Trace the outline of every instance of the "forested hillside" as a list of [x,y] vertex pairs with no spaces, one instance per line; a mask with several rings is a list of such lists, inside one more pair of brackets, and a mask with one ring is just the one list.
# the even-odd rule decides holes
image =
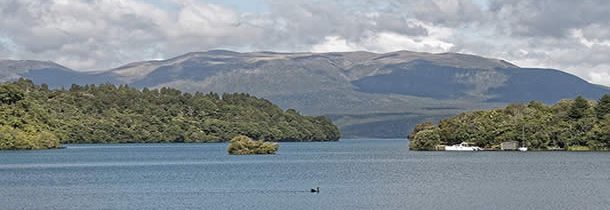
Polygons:
[[72,84],[124,84],[138,88],[155,88],[168,87],[187,92],[246,93],[269,100],[284,109],[293,108],[307,115],[323,115],[331,117],[341,130],[342,136],[353,138],[403,138],[417,123],[429,120],[436,121],[462,112],[501,107],[511,103],[526,103],[534,99],[550,105],[566,98],[573,98],[580,95],[589,99],[596,99],[610,92],[609,88],[590,83],[576,76],[558,70],[548,69],[522,68],[504,60],[457,53],[433,53],[402,51],[383,53],[357,52],[301,53],[256,52],[237,52],[221,50],[213,50],[202,52],[194,52],[163,60],[138,61],[115,68],[92,72],[76,70],[51,62],[20,60],[0,60],[0,81],[9,81],[21,78],[31,79],[38,84],[46,83],[52,88],[68,87]]
[[237,135],[245,135],[255,139],[274,141],[326,141],[337,140],[340,136],[338,129],[331,121],[324,117],[315,117],[303,116],[291,108],[285,111],[266,100],[243,94],[225,94],[221,96],[217,94],[185,93],[172,88],[151,89],[135,89],[125,85],[117,86],[111,84],[74,86],[69,89],[50,90],[46,85],[36,85],[28,80],[21,80],[0,85],[0,149],[37,149],[58,147],[60,143],[129,143],[168,142],[215,142],[226,141]]
[[596,102],[586,100],[582,97],[578,97],[574,100],[563,100],[551,107],[539,102],[531,102],[527,104],[513,104],[501,109],[463,113],[449,119],[441,120],[438,125],[428,122],[417,125],[410,136],[410,148],[414,150],[434,150],[437,145],[453,145],[464,141],[473,143],[479,146],[489,148],[498,147],[500,143],[507,141],[517,141],[522,145],[538,150],[560,149],[573,150],[608,150],[610,146],[610,95],[604,95]]

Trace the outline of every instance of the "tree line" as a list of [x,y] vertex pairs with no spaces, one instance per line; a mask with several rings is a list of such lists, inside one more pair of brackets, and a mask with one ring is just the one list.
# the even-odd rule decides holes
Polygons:
[[425,122],[416,126],[409,136],[411,150],[434,150],[437,145],[453,145],[462,142],[469,142],[481,147],[491,148],[498,147],[500,143],[508,141],[516,141],[523,145],[535,150],[564,149],[569,150],[577,148],[588,150],[608,150],[610,146],[610,95],[605,95],[596,101],[589,101],[580,96],[572,100],[563,100],[553,105],[546,105],[540,102],[533,101],[527,104],[510,104],[504,108],[482,111],[466,112],[451,118],[442,120],[437,124],[430,122]]
[[214,93],[185,93],[171,88],[149,89],[138,89],[123,85],[104,84],[98,85],[73,85],[68,89],[50,89],[45,84],[37,85],[28,80],[22,79],[18,81],[0,84],[0,149],[38,149],[58,147],[62,143],[147,143],[170,142],[222,142],[239,135],[243,135],[256,139],[268,141],[329,141],[338,140],[340,136],[338,128],[326,117],[303,116],[294,109],[283,110],[266,100],[240,93],[226,94],[221,95]]

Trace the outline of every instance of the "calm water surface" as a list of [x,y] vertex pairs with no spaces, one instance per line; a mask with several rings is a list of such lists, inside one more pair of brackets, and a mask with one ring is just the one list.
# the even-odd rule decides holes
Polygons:
[[[344,140],[329,143],[281,143],[279,154],[268,156],[230,156],[226,154],[226,144],[141,144],[119,145],[68,145],[67,149],[43,151],[0,151],[0,209],[7,209],[610,209],[610,153],[524,152],[408,152],[406,140]],[[318,186],[322,193],[308,193],[309,189]]]

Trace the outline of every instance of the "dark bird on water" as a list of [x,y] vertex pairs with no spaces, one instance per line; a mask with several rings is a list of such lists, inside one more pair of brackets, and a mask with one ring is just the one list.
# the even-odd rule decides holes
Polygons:
[[317,186],[314,190],[313,187],[310,191],[310,192],[315,193],[319,193],[320,192],[320,188],[318,187]]

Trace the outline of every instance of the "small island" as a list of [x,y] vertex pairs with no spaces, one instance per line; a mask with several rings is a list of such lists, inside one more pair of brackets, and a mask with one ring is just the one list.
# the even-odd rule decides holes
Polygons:
[[546,105],[540,102],[533,101],[527,104],[512,104],[500,109],[482,111],[466,112],[450,118],[442,120],[437,124],[426,122],[417,125],[408,137],[410,141],[409,148],[413,150],[424,150],[428,151],[443,150],[444,146],[458,145],[463,142],[467,142],[471,145],[480,147],[484,150],[498,150],[504,144],[511,142],[533,151],[554,151],[558,150],[575,151],[607,151],[610,147],[610,95],[604,95],[597,101],[589,101],[580,96],[572,100],[563,100],[553,105]]
[[243,135],[241,135],[233,138],[230,142],[227,150],[230,155],[240,155],[271,154],[275,154],[280,146],[277,143],[271,142],[266,142],[262,140],[255,141],[248,137]]
[[219,95],[215,93],[186,93],[172,88],[150,89],[146,88],[138,89],[123,85],[106,84],[96,85],[73,85],[68,89],[49,89],[46,84],[37,85],[29,80],[21,79],[17,81],[0,84],[0,150],[23,150],[60,148],[62,144],[95,143],[194,143],[225,142],[238,135],[243,135],[267,141],[337,141],[340,137],[339,129],[325,116],[305,116],[293,109],[283,110],[269,101],[242,93],[230,93]]

